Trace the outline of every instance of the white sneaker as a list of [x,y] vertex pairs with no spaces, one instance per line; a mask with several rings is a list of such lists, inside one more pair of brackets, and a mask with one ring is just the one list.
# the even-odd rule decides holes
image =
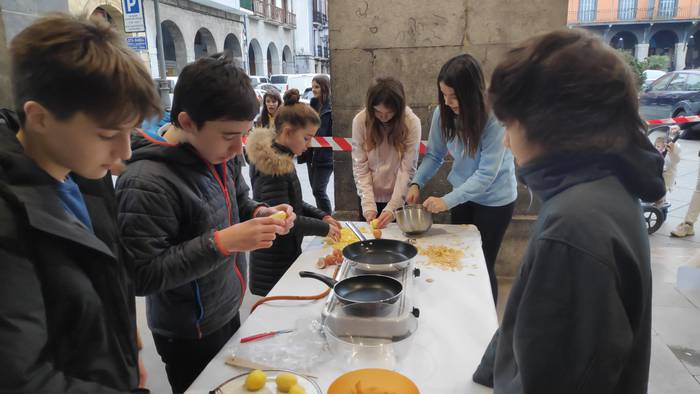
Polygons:
[[692,224],[684,222],[680,224],[672,231],[671,230],[671,235],[675,237],[683,237],[692,236],[695,234],[693,224]]

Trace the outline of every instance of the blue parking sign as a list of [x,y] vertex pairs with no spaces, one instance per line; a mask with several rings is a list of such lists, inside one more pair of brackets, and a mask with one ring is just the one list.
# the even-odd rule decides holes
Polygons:
[[125,32],[129,33],[140,32],[145,32],[145,23],[142,0],[122,0],[122,4],[124,19]]
[[135,51],[144,51],[148,49],[147,40],[148,39],[144,36],[142,37],[127,37],[127,43],[130,48]]

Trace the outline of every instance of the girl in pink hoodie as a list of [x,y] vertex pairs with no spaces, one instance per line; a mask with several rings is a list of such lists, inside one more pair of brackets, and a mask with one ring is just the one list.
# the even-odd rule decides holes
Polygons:
[[360,202],[362,217],[369,222],[377,217],[379,229],[394,220],[394,210],[403,205],[409,184],[416,170],[421,132],[420,120],[406,104],[404,89],[400,81],[392,77],[375,78],[367,93],[366,107],[354,117],[352,127],[352,145],[353,173]]

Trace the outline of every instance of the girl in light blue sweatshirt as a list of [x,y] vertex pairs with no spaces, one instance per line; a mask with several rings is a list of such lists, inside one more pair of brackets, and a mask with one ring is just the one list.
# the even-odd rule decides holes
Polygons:
[[486,102],[484,77],[479,63],[472,55],[464,54],[450,59],[442,68],[438,77],[439,105],[433,113],[426,154],[414,177],[406,199],[407,203],[418,203],[420,191],[439,169],[448,153],[454,159],[448,179],[454,190],[441,197],[430,196],[422,203],[428,210],[435,213],[451,210],[452,224],[475,224],[481,233],[483,250],[490,278],[494,302],[498,293],[494,265],[505,232],[511,220],[517,194],[513,155],[503,144],[504,128],[491,113]]

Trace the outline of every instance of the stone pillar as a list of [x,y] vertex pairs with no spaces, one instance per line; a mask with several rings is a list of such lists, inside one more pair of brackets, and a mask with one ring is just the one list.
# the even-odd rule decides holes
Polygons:
[[[352,118],[362,109],[366,90],[374,76],[390,75],[402,80],[406,91],[408,104],[421,119],[423,140],[428,138],[431,111],[437,103],[436,77],[442,64],[455,55],[466,52],[473,54],[481,61],[488,78],[501,57],[512,45],[538,33],[565,27],[568,3],[557,0],[526,2],[466,0],[445,0],[436,8],[434,3],[419,0],[389,1],[348,0],[333,2],[329,8],[330,37],[334,135],[350,138]],[[537,204],[531,206],[529,193],[520,186],[515,218],[509,229],[499,255],[498,275],[514,276],[529,236],[529,228],[538,211]],[[335,176],[335,208],[339,218],[356,218],[358,205],[349,152],[336,152],[334,156]],[[452,163],[447,162],[423,191],[423,195],[445,195],[451,188],[445,177]],[[449,222],[449,215],[438,215],[437,222]]]
[[685,68],[686,58],[687,47],[687,43],[683,42],[675,43],[674,54],[674,60],[675,70],[682,70]]
[[636,44],[635,47],[635,52],[634,54],[636,59],[640,62],[644,61],[648,56],[649,52],[649,46],[648,42],[643,44]]

